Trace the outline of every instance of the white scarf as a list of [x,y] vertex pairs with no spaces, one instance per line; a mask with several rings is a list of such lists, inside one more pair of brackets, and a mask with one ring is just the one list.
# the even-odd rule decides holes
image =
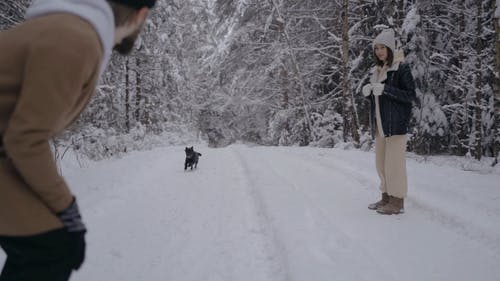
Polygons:
[[31,19],[53,13],[68,13],[76,15],[89,22],[94,28],[100,39],[103,49],[103,56],[100,67],[100,74],[102,74],[106,67],[111,55],[114,42],[114,35],[115,31],[114,20],[114,16],[110,6],[105,0],[35,0],[26,12],[26,19]]

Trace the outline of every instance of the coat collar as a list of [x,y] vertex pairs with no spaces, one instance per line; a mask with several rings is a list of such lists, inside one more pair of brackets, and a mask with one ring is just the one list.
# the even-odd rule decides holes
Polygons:
[[382,69],[378,66],[374,66],[370,71],[371,75],[370,80],[371,83],[375,83],[384,82],[386,79],[387,81],[387,73],[390,72],[397,71],[399,68],[401,62],[394,62],[391,67],[387,69],[387,71],[382,72],[380,78],[378,74],[379,73],[379,69]]

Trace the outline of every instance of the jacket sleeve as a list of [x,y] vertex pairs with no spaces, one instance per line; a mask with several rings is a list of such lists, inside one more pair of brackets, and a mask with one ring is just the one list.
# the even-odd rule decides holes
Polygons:
[[55,160],[50,149],[49,141],[69,123],[68,116],[77,101],[83,87],[91,74],[96,60],[88,56],[89,51],[84,51],[67,46],[53,46],[53,43],[46,46],[37,46],[30,50],[25,63],[24,76],[16,106],[8,122],[4,136],[4,146],[7,154],[18,172],[27,184],[53,212],[58,212],[69,206],[72,201],[72,195],[65,181],[58,172]]
[[411,70],[408,64],[401,64],[398,71],[400,76],[400,83],[401,87],[399,88],[392,85],[386,84],[384,88],[384,95],[389,98],[403,103],[412,104],[412,102],[416,100],[415,83],[412,75]]

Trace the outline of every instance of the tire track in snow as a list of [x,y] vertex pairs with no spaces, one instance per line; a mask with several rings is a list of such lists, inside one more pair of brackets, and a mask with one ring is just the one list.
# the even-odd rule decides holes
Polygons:
[[[300,207],[304,212],[303,216],[308,229],[305,234],[307,240],[299,241],[308,253],[303,253],[310,256],[314,260],[307,260],[307,264],[301,264],[295,250],[290,248],[296,247],[290,241],[302,238],[303,233],[288,233],[279,227],[280,219],[280,214],[270,214],[261,190],[249,176],[250,185],[259,209],[264,211],[264,215],[267,227],[273,229],[273,239],[279,246],[283,261],[288,263],[289,271],[287,281],[294,280],[304,280],[308,266],[324,273],[319,275],[319,279],[312,278],[311,280],[332,280],[328,276],[336,276],[336,280],[373,280],[374,276],[376,280],[399,280],[387,270],[382,270],[383,266],[378,263],[376,257],[370,257],[369,253],[332,222],[326,211],[286,175],[276,169],[276,165],[269,163],[269,159],[253,154],[258,160],[252,158],[252,163],[259,163],[259,168],[266,172],[265,179],[273,178],[274,182],[278,182],[288,187],[294,197],[300,201]],[[240,152],[236,151],[248,175],[254,175],[249,167],[249,161],[245,160]],[[359,271],[349,269],[352,263],[358,268],[364,268]],[[300,265],[301,269],[297,270],[291,264]],[[293,230],[293,226],[284,226]],[[279,213],[275,206],[274,212]],[[294,223],[285,221],[284,224]]]
[[[492,233],[475,224],[473,220],[469,220],[456,214],[450,212],[446,208],[441,208],[437,205],[427,201],[419,196],[423,189],[426,194],[435,194],[437,189],[441,197],[449,200],[451,196],[454,200],[467,202],[465,196],[459,194],[453,193],[438,186],[434,186],[419,178],[415,178],[414,181],[419,188],[418,193],[415,192],[406,198],[407,206],[418,211],[427,218],[440,224],[456,233],[473,240],[481,244],[491,251],[494,256],[500,257],[500,236],[496,233]],[[344,162],[342,166],[334,162],[328,161],[322,158],[314,158],[309,154],[293,152],[294,155],[311,163],[317,164],[324,169],[329,170],[336,170],[350,177],[355,181],[366,187],[368,185],[376,186],[377,183],[362,173],[358,172],[348,163]],[[485,207],[474,204],[470,208],[472,212],[478,209],[483,209],[482,212],[487,214],[487,210],[483,208]],[[470,227],[471,224],[477,227]],[[283,154],[289,157],[289,155]]]
[[257,185],[251,176],[249,165],[239,151],[231,149],[238,160],[241,168],[241,173],[244,178],[244,184],[251,201],[257,221],[258,227],[261,227],[256,231],[264,237],[265,248],[270,265],[271,273],[270,280],[277,281],[288,281],[292,280],[288,266],[287,258],[284,254],[284,246],[278,238],[267,209],[267,207],[262,196],[257,187]]
[[[363,173],[359,172],[359,168],[352,165],[345,165],[350,163],[345,162],[339,163],[328,161],[327,163],[323,157],[317,157],[309,153],[298,153],[292,150],[283,155],[290,157],[290,153],[297,157],[298,157],[309,162],[311,162],[329,170],[339,171],[353,181],[357,182],[361,185],[366,187],[371,186],[375,186],[378,188],[377,178],[375,180]],[[340,159],[340,161],[345,161],[345,159]],[[375,163],[373,163],[374,168]]]

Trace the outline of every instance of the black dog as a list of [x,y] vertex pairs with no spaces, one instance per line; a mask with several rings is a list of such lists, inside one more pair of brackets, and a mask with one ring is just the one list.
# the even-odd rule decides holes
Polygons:
[[185,161],[184,170],[187,170],[188,167],[191,167],[191,170],[193,170],[193,166],[196,170],[198,162],[199,158],[202,154],[195,151],[193,147],[188,148],[187,146],[185,149],[186,157]]

